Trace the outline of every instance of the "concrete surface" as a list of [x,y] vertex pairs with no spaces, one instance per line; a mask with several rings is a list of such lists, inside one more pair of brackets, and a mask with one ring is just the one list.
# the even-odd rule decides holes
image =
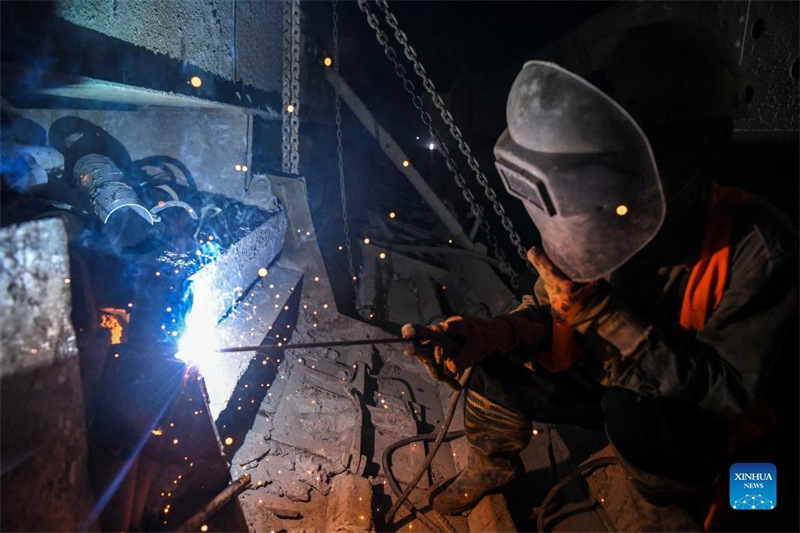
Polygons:
[[517,531],[510,514],[505,497],[501,494],[495,494],[484,497],[469,514],[468,521],[469,529],[471,533],[509,533]]
[[327,513],[327,520],[324,530],[331,533],[350,533],[374,531],[374,526],[372,522],[371,501],[372,489],[367,479],[352,475],[343,475],[337,477],[334,481]]
[[73,531],[82,528],[92,506],[87,461],[86,423],[78,357],[70,316],[71,306],[66,232],[60,220],[50,219],[0,229],[0,322],[0,417],[2,421],[2,451],[3,473],[0,483],[2,499],[1,528],[5,531]]
[[177,1],[162,2],[151,0],[128,0],[120,2],[95,2],[84,0],[66,0],[57,4],[57,12],[60,17],[70,22],[134,44],[177,60],[186,61],[227,79],[233,79],[234,16],[233,18],[233,0]]
[[0,323],[0,375],[4,378],[77,357],[75,335],[69,318],[71,311],[70,278],[66,231],[60,219],[48,219],[0,229],[0,315],[2,319]]
[[268,91],[280,92],[282,85],[283,24],[283,2],[256,0],[237,0],[235,4],[235,63],[236,79],[248,85]]
[[93,2],[85,0],[68,0],[58,3],[57,15],[67,21],[183,62],[189,63],[228,80],[237,81],[268,92],[280,92],[281,88],[283,29],[282,2],[258,0],[173,0],[166,2],[151,0],[126,0],[122,2]]

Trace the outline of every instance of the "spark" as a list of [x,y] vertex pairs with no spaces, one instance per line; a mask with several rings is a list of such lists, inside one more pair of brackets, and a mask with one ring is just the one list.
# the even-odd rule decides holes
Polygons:
[[199,88],[202,86],[203,80],[198,76],[195,76],[191,77],[190,82],[191,86],[195,88]]
[[229,446],[233,444],[233,438],[231,437],[227,437],[225,440],[225,444]]
[[71,283],[71,279],[69,278],[65,278],[64,281],[65,284],[69,284]]
[[293,104],[289,104],[286,109],[287,112],[291,114],[292,112],[293,114],[295,110],[295,106]]
[[624,216],[629,212],[628,208],[625,204],[621,204],[616,207],[616,214],[619,216]]
[[235,168],[236,171],[240,171],[242,170],[242,166],[240,164],[236,164],[234,168]]
[[370,244],[370,239],[369,237],[365,237],[363,240],[364,244]]
[[397,215],[395,214],[397,213],[393,212],[394,211],[390,212],[388,216],[389,216],[390,219],[395,219]]
[[268,269],[264,267],[260,267],[258,271],[258,276],[262,278],[266,277],[268,274]]
[[386,254],[385,252],[381,252],[379,255],[379,258],[383,260],[384,259],[386,258]]
[[403,160],[402,165],[402,166],[407,168],[408,167],[410,166],[410,162],[407,160]]

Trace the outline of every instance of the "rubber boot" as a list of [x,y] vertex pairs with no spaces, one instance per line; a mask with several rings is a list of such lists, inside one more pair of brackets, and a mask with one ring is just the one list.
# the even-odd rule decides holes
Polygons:
[[532,424],[524,419],[522,415],[497,404],[471,390],[467,392],[464,413],[464,423],[469,449],[466,468],[432,492],[432,507],[443,514],[458,514],[475,506],[484,495],[500,490],[520,476],[524,470],[519,454],[529,443],[532,432]]

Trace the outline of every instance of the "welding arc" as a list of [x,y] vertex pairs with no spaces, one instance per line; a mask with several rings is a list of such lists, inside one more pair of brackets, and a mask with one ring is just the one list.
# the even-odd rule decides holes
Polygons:
[[322,341],[318,342],[281,345],[265,344],[253,346],[232,347],[220,349],[216,352],[223,353],[249,352],[252,351],[260,352],[273,351],[281,351],[293,349],[350,346],[376,344],[389,344],[396,343],[409,342],[413,339],[395,338],[383,338],[381,339],[365,339],[334,341]]

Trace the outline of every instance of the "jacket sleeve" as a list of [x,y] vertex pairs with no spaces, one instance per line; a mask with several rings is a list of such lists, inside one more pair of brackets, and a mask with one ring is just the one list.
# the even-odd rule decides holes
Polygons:
[[613,297],[607,312],[598,317],[588,329],[586,335],[595,335],[611,346],[620,364],[617,372],[608,379],[609,384],[626,388],[646,395],[682,398],[696,403],[702,408],[721,417],[731,417],[746,409],[755,396],[759,394],[774,365],[789,321],[796,319],[797,297],[796,257],[794,252],[766,245],[759,231],[755,228],[737,244],[730,272],[729,284],[718,307],[711,316],[704,328],[691,337],[670,336],[662,329],[642,319]]

